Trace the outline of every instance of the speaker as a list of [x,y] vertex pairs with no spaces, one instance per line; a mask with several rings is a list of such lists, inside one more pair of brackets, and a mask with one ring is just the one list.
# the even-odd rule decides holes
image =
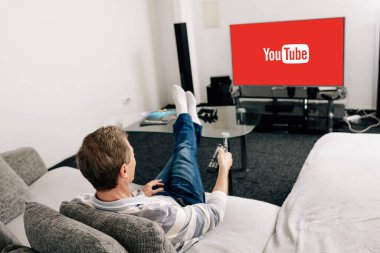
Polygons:
[[230,84],[226,83],[224,84],[212,85],[208,85],[207,88],[207,105],[211,106],[232,105],[233,105],[233,100],[231,96],[230,89]]
[[225,85],[226,84],[231,85],[232,81],[229,76],[220,76],[216,77],[212,77],[210,78],[211,80],[211,86]]
[[190,91],[194,93],[191,67],[190,54],[188,40],[186,23],[175,23],[174,25],[176,42],[178,59],[179,65],[180,75],[182,88],[186,91]]
[[[379,50],[379,57],[378,74],[378,81],[377,98],[377,102],[376,115],[379,119],[380,117],[380,48]],[[379,46],[380,44],[380,38],[379,40]]]

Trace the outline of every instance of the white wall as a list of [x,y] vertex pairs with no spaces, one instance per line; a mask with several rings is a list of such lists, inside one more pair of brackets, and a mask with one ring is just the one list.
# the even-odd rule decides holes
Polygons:
[[[375,108],[376,99],[379,40],[380,0],[316,0],[312,1],[292,0],[281,1],[235,0],[159,0],[64,0],[0,0],[0,152],[23,146],[32,146],[39,150],[48,167],[76,152],[83,137],[101,125],[106,119],[125,113],[156,109],[171,102],[170,86],[179,82],[179,72],[175,44],[173,22],[188,22],[188,27],[195,94],[199,102],[206,102],[206,88],[212,75],[232,75],[229,36],[229,25],[234,23],[262,22],[267,21],[346,16],[346,28],[345,82],[350,94],[347,108]],[[204,28],[203,5],[206,1],[216,3],[219,20],[217,28]],[[122,99],[130,97],[131,103],[123,106]]]
[[[61,0],[1,0],[0,5],[0,152],[23,146],[34,146],[42,156],[46,164],[50,166],[76,152],[84,136],[99,127],[105,119],[120,114],[145,110],[154,110],[168,103],[165,89],[160,88],[165,83],[160,46],[158,1],[140,0]],[[122,98],[131,97],[131,104],[123,105]]]
[[[232,68],[230,50],[229,24],[305,19],[346,16],[345,55],[345,84],[349,93],[348,108],[372,109],[376,108],[379,40],[380,0],[366,0],[362,1],[352,0],[287,0],[283,1],[271,0],[262,1],[256,0],[198,0],[193,2],[193,13],[192,20],[194,25],[196,58],[199,72],[199,88],[202,101],[207,101],[206,87],[210,82],[210,76],[227,75],[232,76]],[[217,2],[219,18],[219,28],[205,28],[203,16],[203,2]]]

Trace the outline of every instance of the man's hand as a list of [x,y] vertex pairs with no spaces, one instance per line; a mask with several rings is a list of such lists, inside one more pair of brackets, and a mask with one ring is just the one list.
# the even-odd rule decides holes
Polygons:
[[229,152],[225,152],[222,147],[219,147],[218,150],[218,158],[217,156],[219,166],[219,170],[226,170],[227,173],[230,169],[232,165],[233,160],[232,158],[232,154]]
[[219,171],[218,175],[213,191],[221,191],[225,193],[226,194],[228,194],[228,174],[233,162],[232,158],[232,154],[229,152],[225,152],[220,146],[218,152],[218,157]]
[[162,187],[156,189],[152,189],[155,187],[162,186],[164,186],[161,179],[157,180],[153,180],[149,182],[145,185],[142,187],[142,191],[145,195],[149,197],[154,195],[159,192],[161,192],[165,189]]

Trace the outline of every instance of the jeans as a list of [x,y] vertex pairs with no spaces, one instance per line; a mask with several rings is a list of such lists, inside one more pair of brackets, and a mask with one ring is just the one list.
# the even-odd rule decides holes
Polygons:
[[162,179],[164,186],[164,191],[157,194],[160,195],[170,196],[183,206],[196,204],[205,202],[205,196],[204,189],[200,175],[197,159],[198,146],[201,138],[202,126],[197,124],[193,123],[190,115],[185,113],[179,115],[173,127],[173,131],[175,140],[175,144],[172,156],[161,172],[157,175],[156,179]]

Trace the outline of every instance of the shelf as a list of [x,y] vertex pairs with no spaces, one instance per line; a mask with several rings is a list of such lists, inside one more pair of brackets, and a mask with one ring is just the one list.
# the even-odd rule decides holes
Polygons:
[[[275,131],[286,131],[290,129],[293,130],[305,131],[310,130],[322,131],[326,132],[328,129],[328,101],[317,101],[319,102],[312,101],[308,102],[307,106],[306,115],[305,112],[304,103],[300,101],[279,101],[277,106],[281,107],[281,103],[286,103],[286,106],[293,110],[280,110],[274,114],[272,108],[272,101],[255,101],[255,99],[251,99],[250,101],[243,101],[239,103],[239,108],[244,108],[247,114],[247,118],[249,119],[250,111],[254,112],[255,111],[259,113],[261,117],[261,120],[259,125],[259,129],[267,129]],[[345,108],[343,104],[334,104],[333,111],[334,116],[333,121],[338,122],[342,121],[345,113]]]

